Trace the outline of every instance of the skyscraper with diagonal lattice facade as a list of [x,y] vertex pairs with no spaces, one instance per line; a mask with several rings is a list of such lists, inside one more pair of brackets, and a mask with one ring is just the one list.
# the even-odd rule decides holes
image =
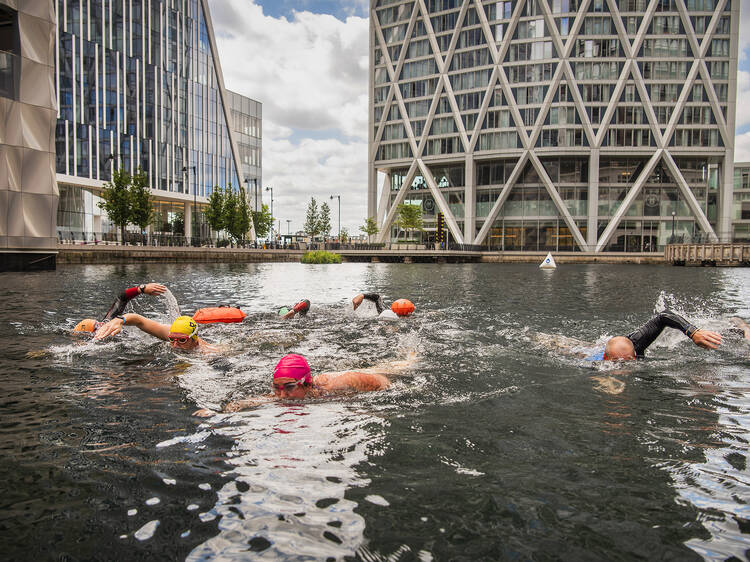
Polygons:
[[368,213],[381,224],[380,241],[395,240],[402,234],[396,226],[399,203],[421,205],[425,227],[423,242],[434,242],[437,214],[443,213],[449,242],[480,245],[488,249],[537,251],[658,251],[671,240],[729,240],[732,234],[731,219],[739,15],[740,0],[372,0],[370,15],[370,103]]

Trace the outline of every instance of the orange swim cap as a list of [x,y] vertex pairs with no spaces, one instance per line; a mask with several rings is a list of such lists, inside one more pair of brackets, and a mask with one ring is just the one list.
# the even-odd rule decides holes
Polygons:
[[96,321],[93,319],[84,319],[78,323],[75,327],[73,331],[76,332],[94,332],[96,328]]

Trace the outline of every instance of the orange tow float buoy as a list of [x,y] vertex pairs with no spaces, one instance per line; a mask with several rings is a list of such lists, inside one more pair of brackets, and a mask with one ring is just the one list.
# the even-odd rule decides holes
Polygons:
[[246,315],[238,307],[221,306],[219,307],[212,307],[199,309],[192,318],[199,324],[221,323],[235,323],[242,322]]
[[415,307],[413,303],[407,299],[398,299],[392,304],[391,309],[394,312],[399,316],[408,316],[415,311]]

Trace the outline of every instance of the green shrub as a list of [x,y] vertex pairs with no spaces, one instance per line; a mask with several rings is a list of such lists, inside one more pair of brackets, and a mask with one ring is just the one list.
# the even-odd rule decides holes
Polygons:
[[230,245],[230,241],[227,239],[222,239],[217,242],[216,247],[220,248],[227,247]]
[[307,264],[322,264],[341,263],[343,258],[338,254],[321,250],[317,250],[315,251],[309,251],[304,254],[301,259],[301,262]]

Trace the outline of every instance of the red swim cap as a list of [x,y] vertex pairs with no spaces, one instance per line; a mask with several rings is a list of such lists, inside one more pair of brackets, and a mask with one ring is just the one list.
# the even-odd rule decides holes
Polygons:
[[276,366],[274,372],[274,379],[281,378],[290,378],[300,380],[304,383],[311,384],[311,379],[310,368],[307,361],[303,356],[295,354],[288,354],[281,359]]

